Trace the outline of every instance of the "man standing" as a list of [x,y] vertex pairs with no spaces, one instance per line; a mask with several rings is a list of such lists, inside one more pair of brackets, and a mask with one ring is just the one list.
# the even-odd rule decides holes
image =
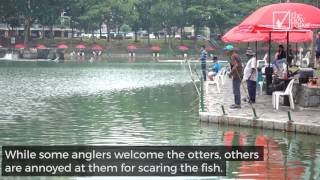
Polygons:
[[205,51],[205,46],[203,46],[205,45],[201,46],[201,51],[200,58],[202,73],[204,82],[205,80],[206,82],[207,77],[206,76],[206,67],[207,55],[208,57],[206,50]]
[[229,57],[230,58],[231,70],[230,74],[232,78],[232,82],[233,88],[234,98],[235,104],[231,105],[230,108],[232,109],[241,108],[241,97],[240,88],[242,76],[242,71],[243,69],[240,57],[239,56],[239,55],[234,52],[234,47],[231,45],[227,45],[224,49]]
[[248,91],[249,95],[249,103],[255,103],[256,99],[256,88],[257,70],[257,64],[255,56],[255,52],[250,48],[248,48],[246,52],[246,56],[248,57],[249,61],[248,61],[244,70],[244,80],[246,80],[247,84]]
[[320,59],[320,32],[318,32],[318,35],[316,41],[316,68],[319,68],[320,66],[320,61],[319,63]]

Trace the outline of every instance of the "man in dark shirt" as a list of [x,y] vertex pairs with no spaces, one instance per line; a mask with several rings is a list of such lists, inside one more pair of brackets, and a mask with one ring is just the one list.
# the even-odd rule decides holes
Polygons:
[[233,109],[240,108],[241,108],[241,96],[240,87],[243,74],[243,69],[241,61],[240,56],[234,52],[234,49],[232,45],[227,45],[224,49],[229,57],[230,58],[231,70],[232,81],[234,98],[235,104],[234,104],[229,107]]
[[207,53],[205,49],[205,48],[204,44],[202,47],[201,45],[201,51],[200,58],[202,73],[204,82],[205,80],[206,82],[206,63],[208,54]]

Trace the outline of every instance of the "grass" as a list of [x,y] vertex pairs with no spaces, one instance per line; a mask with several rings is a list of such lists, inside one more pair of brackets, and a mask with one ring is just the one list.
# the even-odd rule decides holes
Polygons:
[[[136,43],[133,39],[125,40],[112,40],[109,42],[105,39],[98,40],[96,39],[87,39],[85,38],[81,39],[79,38],[67,39],[56,38],[52,40],[51,39],[47,39],[41,40],[43,39],[34,39],[27,44],[31,46],[40,43],[42,43],[48,46],[54,46],[59,43],[64,43],[73,46],[76,44],[82,43],[89,46],[95,44],[99,44],[103,46],[110,45],[110,44],[115,47],[125,47],[130,44],[134,44],[135,45],[139,48],[144,48],[149,46],[147,42],[148,42],[147,39],[139,39]],[[205,41],[196,41],[196,46],[194,43],[195,41],[191,40],[183,40],[183,45],[185,45],[192,49],[192,48],[207,44],[207,42]],[[167,44],[164,39],[151,39],[150,42],[150,46],[155,45],[160,45],[158,46],[164,47],[168,46],[168,42]],[[180,45],[180,40],[172,40],[172,47],[176,47]]]
[[318,69],[317,71],[316,69],[315,75],[316,77],[320,77],[320,69]]

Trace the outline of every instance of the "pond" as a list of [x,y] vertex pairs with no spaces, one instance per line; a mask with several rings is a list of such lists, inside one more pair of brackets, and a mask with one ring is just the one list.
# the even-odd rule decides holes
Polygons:
[[[146,145],[265,145],[265,151],[266,161],[249,163],[241,162],[231,162],[227,164],[227,178],[274,179],[320,179],[320,144],[319,137],[281,132],[234,127],[221,126],[213,124],[200,123],[198,116],[198,104],[197,95],[185,66],[180,64],[145,62],[121,63],[111,62],[95,64],[87,64],[67,63],[63,64],[35,63],[0,63],[0,146],[9,145]],[[169,178],[151,177],[120,177],[115,179],[218,179],[216,178],[197,178],[175,177]],[[106,179],[102,177],[79,177],[77,178],[57,178],[60,179]],[[258,171],[252,171],[253,167]],[[19,178],[6,178],[10,179],[21,179]],[[31,179],[41,179],[36,177]]]

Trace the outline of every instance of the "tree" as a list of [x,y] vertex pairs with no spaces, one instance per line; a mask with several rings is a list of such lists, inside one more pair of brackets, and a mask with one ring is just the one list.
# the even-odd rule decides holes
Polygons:
[[[127,18],[127,17],[133,9],[133,5],[135,1],[135,0],[95,0],[90,2],[86,1],[81,1],[83,2],[78,5],[81,5],[83,11],[82,15],[78,18],[80,22],[83,22],[84,27],[89,30],[99,29],[97,27],[101,28],[101,27],[104,22],[107,26],[108,34],[108,41],[110,41],[110,33],[112,28],[117,28],[119,29],[120,27],[124,22]],[[100,31],[101,34],[101,30]]]
[[156,0],[141,0],[138,7],[137,5],[135,8],[137,9],[135,9],[140,15],[139,20],[140,18],[140,27],[146,30],[148,34],[148,45],[150,45],[150,30],[152,26],[152,18],[150,9],[151,9],[154,4],[155,4]]
[[80,35],[83,27],[82,23],[79,18],[80,16],[83,12],[84,11],[83,2],[78,0],[69,0],[67,1],[66,2],[65,9],[66,15],[70,17],[70,24],[72,31],[72,37],[74,37],[74,29],[77,28],[80,30]]
[[182,0],[180,1],[181,3],[181,10],[182,10],[180,14],[177,15],[176,23],[177,25],[180,29],[180,36],[181,34],[180,41],[181,46],[183,43],[183,38],[185,37],[183,33],[184,32],[183,28],[187,25],[188,19],[188,15],[186,11],[189,8],[190,4],[190,0]]
[[[78,28],[80,31],[84,30],[92,33],[99,28],[101,36],[101,28],[104,23],[107,25],[108,33],[108,42],[110,39],[110,30],[119,30],[124,23],[130,26],[135,33],[137,41],[137,33],[140,29],[144,29],[150,34],[151,30],[157,31],[161,30],[165,30],[166,35],[173,37],[178,28],[183,38],[183,29],[187,26],[194,26],[196,37],[201,27],[208,26],[212,32],[216,32],[222,34],[227,30],[239,23],[249,14],[259,7],[272,3],[278,3],[280,0],[183,0],[89,0],[27,0],[8,0],[4,1],[0,1],[0,20],[8,25],[8,29],[12,30],[20,25],[24,25],[24,42],[27,43],[30,33],[30,28],[33,23],[37,22],[52,29],[54,25],[59,24],[60,13],[65,12],[65,16],[70,16],[70,25],[72,29]],[[319,0],[295,0],[295,2],[301,2],[319,6]],[[150,38],[148,35],[148,44],[150,44]]]
[[188,17],[189,21],[188,22],[189,25],[194,27],[195,37],[194,39],[195,41],[194,45],[196,46],[197,35],[198,35],[200,27],[202,27],[206,24],[209,19],[210,15],[210,11],[208,11],[208,5],[209,5],[207,0],[191,0],[190,3],[191,4],[189,8],[188,8],[186,12],[189,16]]
[[[183,11],[181,6],[180,1],[172,0],[159,0],[158,2],[151,7],[151,12],[153,21],[153,26],[156,25],[160,25],[160,29],[165,29],[165,36],[166,38],[168,33],[169,37],[176,33],[175,32],[179,18],[181,18],[181,15]],[[171,41],[170,40],[169,47],[171,47]]]
[[129,25],[125,24],[124,24],[120,27],[120,31],[124,33],[124,37],[126,37],[126,34],[131,31],[131,29]]
[[24,1],[19,1],[18,6],[18,10],[20,14],[21,12],[21,17],[23,18],[24,32],[24,44],[27,44],[29,40],[30,32],[30,28],[34,21],[40,17],[43,12],[47,10],[47,7],[43,6],[43,5],[47,3],[42,4],[35,0],[28,0]]
[[140,7],[141,3],[144,3],[141,1],[137,0],[133,2],[132,10],[130,11],[128,16],[125,21],[132,29],[134,31],[135,37],[135,42],[139,41],[137,40],[138,36],[137,34],[140,28],[142,27],[142,23],[141,16],[143,16],[143,12],[140,12],[141,8]]
[[49,27],[50,29],[51,34],[50,37],[53,38],[54,38],[53,30],[53,26],[56,25],[58,20],[59,20],[61,13],[65,12],[64,11],[63,8],[65,4],[63,0],[54,0],[56,1],[48,0],[43,0],[42,3],[42,7],[49,7],[51,8],[46,8],[46,11],[41,11],[39,14],[38,21],[43,27],[42,38],[45,38],[45,34],[44,30],[45,26]]
[[[21,23],[21,19],[19,16],[19,12],[16,0],[12,0],[8,1],[0,1],[0,21],[6,24],[7,24],[8,30],[12,32],[14,28],[18,27]],[[12,35],[10,32],[10,36]]]

